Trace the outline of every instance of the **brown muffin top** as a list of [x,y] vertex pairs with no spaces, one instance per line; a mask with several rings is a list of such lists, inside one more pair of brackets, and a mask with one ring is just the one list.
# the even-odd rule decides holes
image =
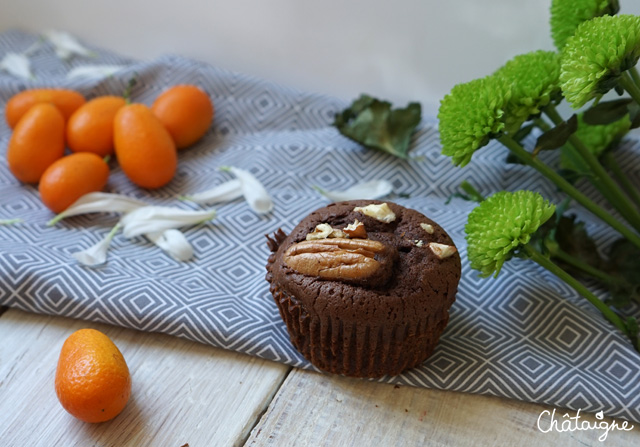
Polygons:
[[[285,292],[296,297],[310,314],[328,314],[349,321],[361,320],[402,322],[450,307],[454,299],[460,275],[460,258],[451,239],[439,225],[418,212],[390,202],[386,203],[396,217],[389,222],[380,221],[380,216],[372,217],[357,209],[372,205],[381,205],[386,202],[361,200],[330,204],[311,213],[296,226],[288,236],[280,232],[269,244],[273,253],[269,259],[267,279]],[[316,232],[319,225],[328,224],[335,230],[343,230],[356,221],[362,222],[366,231],[366,238],[342,238],[340,232],[330,237],[306,241],[308,234]],[[317,263],[330,267],[335,265],[336,251],[344,247],[357,253],[366,253],[361,256],[357,254],[338,261],[338,270],[330,270],[326,277],[322,277],[326,269],[317,269]],[[291,260],[292,253],[304,252],[302,256],[312,258],[308,263],[306,258],[302,267]],[[373,267],[365,266],[362,274],[359,261],[370,261]],[[354,279],[352,272],[357,269]],[[359,265],[345,267],[354,263]],[[332,253],[317,253],[327,251]]]

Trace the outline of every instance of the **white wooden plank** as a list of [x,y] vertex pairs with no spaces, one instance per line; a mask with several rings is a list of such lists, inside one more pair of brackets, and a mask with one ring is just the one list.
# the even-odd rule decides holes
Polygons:
[[[15,310],[8,310],[0,318],[0,438],[6,446],[173,446],[178,447],[188,443],[191,447],[241,445],[283,381],[290,367],[164,335],[148,333],[75,320],[30,314]],[[126,357],[132,376],[132,397],[124,411],[113,420],[99,424],[88,424],[75,419],[64,411],[57,400],[54,389],[54,375],[59,351],[65,338],[75,330],[83,327],[94,327],[109,335]]]
[[[493,397],[389,385],[367,381],[294,370],[289,375],[275,398],[247,441],[248,446],[417,446],[449,446],[464,447],[493,446],[523,446],[548,447],[599,446],[604,445],[597,439],[604,431],[540,432],[537,426],[538,416],[549,407]],[[622,447],[640,445],[640,429],[636,427],[631,431],[610,431],[605,444]],[[594,416],[581,414],[581,420],[595,421]]]

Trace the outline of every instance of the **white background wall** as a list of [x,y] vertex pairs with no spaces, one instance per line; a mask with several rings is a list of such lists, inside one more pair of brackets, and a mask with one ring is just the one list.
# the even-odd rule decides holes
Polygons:
[[[309,91],[324,93],[350,100],[365,92],[401,105],[413,99],[422,102],[426,114],[436,115],[440,98],[454,85],[489,73],[516,54],[538,49],[553,49],[548,26],[550,0],[189,0],[3,0],[0,10],[0,31],[15,28],[36,32],[48,29],[57,29],[71,32],[84,41],[142,60],[148,60],[164,53],[172,53],[194,58],[228,69],[255,75]],[[640,14],[640,0],[620,0],[623,13]]]

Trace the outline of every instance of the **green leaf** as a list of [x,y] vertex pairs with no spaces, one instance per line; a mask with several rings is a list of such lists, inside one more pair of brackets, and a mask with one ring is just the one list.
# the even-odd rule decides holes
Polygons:
[[[606,268],[609,273],[616,276],[640,289],[640,259],[640,248],[623,238],[615,241],[610,247],[608,254],[608,260]],[[636,295],[640,290],[636,290]]]
[[562,147],[568,140],[573,133],[575,133],[578,127],[578,120],[576,115],[574,114],[567,120],[559,124],[552,129],[544,133],[538,137],[533,154],[535,157],[540,151],[547,150],[553,150]]
[[630,334],[631,339],[636,341],[636,345],[637,344],[639,332],[640,332],[640,327],[639,327],[637,319],[635,317],[629,316],[626,321],[626,325],[628,330]]
[[391,104],[363,94],[346,109],[336,115],[333,124],[343,135],[369,148],[380,150],[407,160],[412,134],[421,120],[421,107],[419,103],[411,103],[404,109],[392,109]]
[[509,152],[505,158],[505,163],[510,164],[514,164],[525,165],[525,163],[516,155],[511,152]]
[[634,102],[629,105],[629,117],[631,122],[630,129],[634,129],[640,127],[640,105],[637,104],[639,103]]
[[532,123],[523,126],[514,134],[513,138],[515,141],[522,142],[532,131],[536,126]]
[[467,201],[471,201],[479,203],[485,200],[484,196],[472,185],[466,180],[463,180],[458,188],[463,189],[464,193],[457,192],[450,195],[445,203],[448,205],[454,197],[462,199]]
[[541,226],[532,238],[531,243],[535,248],[544,253],[548,252],[554,262],[573,276],[584,278],[590,274],[576,266],[564,262],[559,255],[561,251],[573,258],[580,260],[603,274],[606,279],[595,276],[609,292],[608,303],[618,308],[622,308],[628,305],[633,301],[640,301],[640,249],[625,239],[616,240],[610,248],[606,258],[600,255],[597,245],[587,232],[584,223],[576,221],[575,216],[565,216],[565,211],[567,203],[558,206],[555,220],[551,219]]
[[584,222],[576,221],[576,217],[573,215],[569,217],[563,216],[558,221],[555,233],[555,238],[562,250],[596,268],[602,269],[604,262],[603,258],[598,253],[597,246],[595,242],[586,231]]
[[567,216],[565,213],[570,203],[568,199],[557,206],[555,219],[549,219],[536,233],[532,239],[532,244],[542,253],[548,252],[555,263],[574,276],[582,276],[582,271],[564,262],[557,257],[560,250],[572,257],[576,258],[601,271],[605,264],[605,260],[599,255],[595,241],[590,237],[586,230],[583,222],[577,222],[575,215]]
[[629,106],[633,101],[629,98],[624,98],[610,101],[601,102],[597,105],[585,111],[583,115],[583,120],[586,124],[595,125],[604,125],[613,123],[623,118],[629,111]]

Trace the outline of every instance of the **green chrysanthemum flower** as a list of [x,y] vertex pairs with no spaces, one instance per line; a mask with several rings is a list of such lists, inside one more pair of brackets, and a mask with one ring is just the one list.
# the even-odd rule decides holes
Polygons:
[[574,108],[579,108],[598,95],[606,93],[616,85],[621,74],[636,65],[640,56],[640,16],[628,15],[598,17],[582,23],[577,29],[574,35],[568,40],[562,54],[560,81],[564,95]]
[[474,152],[484,146],[504,129],[503,114],[509,98],[509,86],[504,85],[499,79],[493,76],[489,76],[454,86],[450,93],[442,99],[438,114],[440,138],[444,155],[451,156],[455,165],[464,166],[469,163]]
[[[604,125],[590,125],[585,123],[583,119],[583,114],[578,114],[578,129],[575,134],[578,139],[586,146],[595,157],[599,158],[611,145],[629,132],[631,124],[628,114],[621,119],[612,123]],[[582,159],[576,159],[566,146],[561,149],[560,168],[570,170],[577,172],[589,172],[589,168]]]
[[467,244],[467,254],[472,268],[479,270],[482,277],[490,276],[493,272],[498,275],[504,263],[512,257],[514,251],[520,246],[528,243],[533,233],[555,213],[555,206],[544,200],[540,194],[529,191],[522,191],[512,192],[502,191],[493,195],[481,203],[469,215],[465,228]]
[[566,43],[567,39],[573,36],[578,26],[582,23],[593,18],[605,15],[615,15],[619,10],[619,5],[618,0],[552,0],[550,11],[550,25],[552,38],[557,49],[562,50]]
[[495,76],[501,79],[504,84],[511,85],[511,93],[504,119],[506,126],[506,131],[510,133],[517,132],[521,125],[532,116],[540,113],[542,108],[549,104],[554,97],[559,95],[561,91],[559,83],[560,69],[560,55],[556,52],[540,50],[516,56],[495,72]]

